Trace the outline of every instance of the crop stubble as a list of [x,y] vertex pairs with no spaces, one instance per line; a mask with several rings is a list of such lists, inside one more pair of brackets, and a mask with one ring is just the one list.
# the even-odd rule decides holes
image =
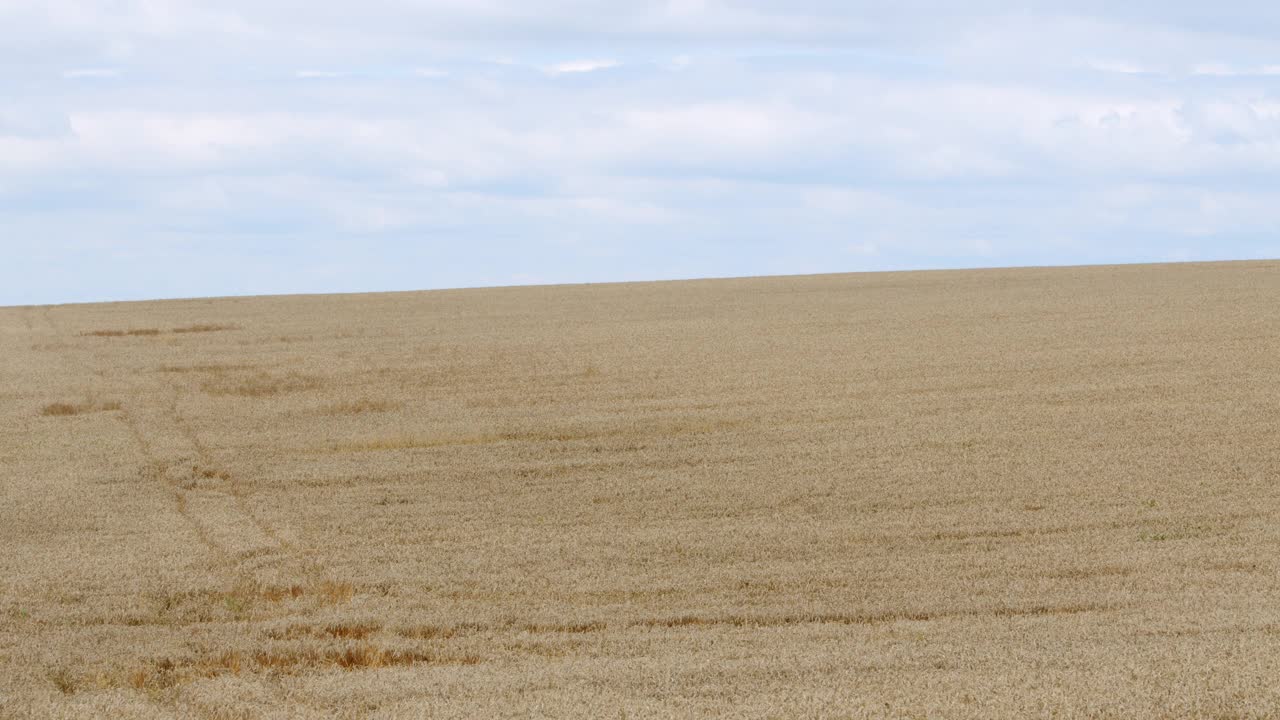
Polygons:
[[620,716],[867,717],[1266,717],[1280,714],[1280,608],[1276,570],[1280,395],[1280,262],[834,275],[680,282],[0,308],[0,717],[368,717]]

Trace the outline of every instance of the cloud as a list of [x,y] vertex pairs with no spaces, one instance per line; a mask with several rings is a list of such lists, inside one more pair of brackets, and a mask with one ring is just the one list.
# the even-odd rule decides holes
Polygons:
[[1136,75],[1154,72],[1137,64],[1123,61],[1103,60],[1091,60],[1082,64],[1086,67],[1101,72]]
[[[1280,166],[1280,100],[1271,30],[1280,31],[1280,14],[1259,5],[1249,23],[1233,12],[1205,13],[1189,4],[1032,3],[1013,14],[1001,3],[915,3],[907,10],[880,3],[680,2],[627,6],[580,0],[539,3],[369,0],[357,16],[322,1],[301,15],[280,4],[122,1],[110,11],[70,0],[0,3],[0,24],[13,29],[0,44],[0,93],[21,100],[0,110],[0,209],[5,217],[4,256],[26,258],[0,269],[0,303],[201,293],[451,286],[529,276],[558,281],[795,271],[1162,259],[1175,247],[1205,258],[1266,254],[1280,214],[1273,206]],[[161,283],[180,260],[212,269],[207,284],[186,289]],[[252,277],[216,274],[223,255],[266,268]],[[33,280],[63,267],[62,285]],[[56,76],[84,82],[35,82]]]
[[598,59],[591,59],[589,60],[580,60],[563,62],[549,66],[546,70],[553,74],[578,73],[587,73],[616,67],[620,64],[616,60]]
[[295,76],[301,79],[332,79],[348,77],[350,73],[339,71],[317,70],[300,70],[295,72]]
[[1268,65],[1250,68],[1236,67],[1226,63],[1214,62],[1197,64],[1192,69],[1191,74],[1199,76],[1224,77],[1259,76],[1271,76],[1280,75],[1280,65]]

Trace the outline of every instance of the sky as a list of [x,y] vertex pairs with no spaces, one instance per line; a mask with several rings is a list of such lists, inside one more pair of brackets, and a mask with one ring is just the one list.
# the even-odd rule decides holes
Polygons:
[[1044,2],[673,0],[666,2],[454,0],[222,0],[0,0],[0,305],[250,294],[361,291],[903,269],[1237,259],[1280,256],[1280,3],[1162,0]]

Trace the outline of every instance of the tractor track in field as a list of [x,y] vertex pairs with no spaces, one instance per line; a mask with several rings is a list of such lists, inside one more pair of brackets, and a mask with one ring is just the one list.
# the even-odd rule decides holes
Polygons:
[[[184,543],[218,580],[211,597],[228,597],[237,592],[248,592],[255,602],[267,606],[266,614],[305,618],[319,607],[349,600],[354,586],[334,579],[328,569],[283,537],[276,528],[252,510],[253,484],[225,463],[217,450],[203,439],[198,425],[182,409],[189,390],[152,372],[114,373],[109,368],[128,364],[115,362],[131,347],[110,339],[100,343],[80,337],[60,326],[51,307],[40,312],[33,308],[25,317],[32,333],[48,339],[37,349],[82,381],[86,392],[97,399],[119,401],[111,416],[128,432],[133,453],[120,456],[119,465],[134,464],[138,491],[165,495],[187,531],[196,544]],[[186,710],[198,718],[223,718],[221,710],[196,703],[184,703]],[[305,693],[293,693],[289,701],[315,708],[317,704]],[[238,632],[244,618],[233,620],[229,634]],[[307,596],[302,602],[283,602],[300,594]],[[280,600],[269,594],[279,590]],[[285,692],[273,683],[276,692]]]
[[[225,468],[180,410],[181,389],[169,383],[137,382],[126,388],[120,388],[121,378],[108,376],[101,366],[85,356],[87,349],[75,342],[57,323],[50,307],[45,307],[40,315],[48,332],[68,344],[70,350],[57,354],[80,374],[97,379],[95,384],[113,388],[113,394],[124,395],[116,418],[126,427],[138,453],[138,475],[147,485],[160,488],[172,498],[174,509],[191,528],[195,536],[225,565],[234,565],[245,559],[291,553],[292,549],[274,528],[253,513],[248,499],[249,489],[245,481]],[[146,402],[150,398],[165,398],[159,402]]]

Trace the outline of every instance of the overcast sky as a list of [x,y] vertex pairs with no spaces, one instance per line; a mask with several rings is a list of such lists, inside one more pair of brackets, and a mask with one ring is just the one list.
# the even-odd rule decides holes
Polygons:
[[1115,2],[852,2],[836,0],[631,2],[463,0],[288,1],[0,0],[0,304],[287,292],[325,292],[890,269],[1279,257],[1280,240],[1280,3],[1183,0]]

